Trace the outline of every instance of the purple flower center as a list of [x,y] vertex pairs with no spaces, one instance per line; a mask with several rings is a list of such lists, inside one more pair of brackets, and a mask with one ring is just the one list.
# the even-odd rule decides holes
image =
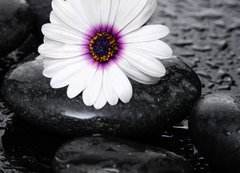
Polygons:
[[124,49],[124,45],[123,36],[122,36],[120,31],[115,28],[111,25],[106,24],[100,24],[102,25],[97,25],[91,28],[87,34],[86,51],[89,56],[89,58],[95,62],[101,63],[101,64],[105,66],[107,64],[112,60],[115,60],[121,57],[122,53]]
[[100,33],[96,33],[92,39],[90,40],[89,47],[90,53],[93,59],[101,63],[104,63],[114,58],[117,53],[119,49],[119,44],[117,38],[112,34],[108,32],[98,32]]

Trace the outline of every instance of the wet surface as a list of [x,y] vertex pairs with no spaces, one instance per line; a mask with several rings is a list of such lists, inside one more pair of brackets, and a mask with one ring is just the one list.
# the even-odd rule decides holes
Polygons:
[[210,94],[201,99],[194,107],[190,118],[189,119],[189,131],[190,129],[192,139],[201,153],[207,156],[212,164],[223,172],[240,172],[240,166],[239,168],[240,158],[240,126],[239,128],[240,120],[240,113],[239,96],[232,96],[229,94]]
[[[240,49],[238,48],[240,44],[240,0],[203,0],[199,1],[191,0],[183,0],[179,1],[173,0],[159,0],[159,5],[154,17],[150,21],[154,23],[163,23],[170,27],[172,33],[166,40],[174,49],[175,55],[179,56],[199,74],[203,84],[203,94],[211,93],[216,91],[238,93],[240,81]],[[0,143],[0,173],[5,172],[34,172],[50,172],[51,159],[54,153],[60,145],[68,139],[59,139],[53,135],[38,130],[26,124],[15,116],[0,99],[0,135],[2,139]],[[153,141],[147,142],[162,147],[183,156],[191,162],[194,168],[196,173],[212,173],[216,172],[202,156],[197,151],[193,145],[188,133],[187,121],[183,125],[177,126],[169,130]],[[31,52],[21,48],[5,57],[0,57],[0,77],[4,74],[10,66]],[[36,44],[29,44],[28,48],[34,49]],[[31,40],[35,40],[33,35]]]
[[53,166],[55,171],[59,173],[67,173],[65,172],[74,173],[85,173],[89,172],[96,173],[162,173],[176,173],[180,172],[185,173],[192,173],[191,164],[182,157],[175,154],[161,149],[127,141],[101,136],[93,136],[91,137],[76,139],[67,143],[60,147],[56,154],[54,158]]
[[125,104],[119,103],[115,106],[106,105],[103,109],[97,110],[91,107],[86,107],[82,101],[81,95],[71,100],[67,97],[65,88],[57,90],[52,89],[49,84],[49,80],[42,75],[43,67],[42,59],[33,60],[37,55],[29,56],[30,60],[15,67],[9,71],[4,80],[1,89],[2,96],[8,103],[14,112],[19,112],[19,116],[37,127],[41,128],[61,134],[71,136],[78,136],[99,133],[107,135],[126,137],[131,139],[136,138],[141,138],[144,136],[152,136],[171,126],[184,120],[194,104],[201,96],[201,83],[196,73],[193,72],[192,69],[177,58],[173,58],[162,61],[167,70],[167,74],[155,85],[150,86],[144,85],[140,85],[136,82],[132,82],[134,90],[131,103]]
[[210,93],[216,91],[223,91],[236,93],[239,91],[240,67],[240,51],[239,47],[240,43],[239,36],[240,38],[240,22],[239,18],[240,12],[240,1],[236,0],[200,0],[202,1],[184,0],[179,1],[171,0],[159,0],[159,8],[154,19],[151,21],[157,23],[162,22],[171,28],[171,35],[167,40],[172,44],[175,54],[181,57],[198,73],[202,80],[205,93]]

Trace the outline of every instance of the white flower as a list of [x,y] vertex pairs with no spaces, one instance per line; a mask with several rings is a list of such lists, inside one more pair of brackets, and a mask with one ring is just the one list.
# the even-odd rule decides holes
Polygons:
[[166,72],[165,68],[159,60],[172,57],[172,52],[171,47],[159,40],[169,34],[169,29],[163,25],[144,25],[154,12],[157,4],[156,0],[57,0],[53,0],[52,5],[53,10],[50,15],[50,19],[51,23],[43,25],[42,30],[45,37],[44,42],[39,48],[39,52],[44,58],[44,68],[43,75],[51,79],[51,86],[54,88],[60,88],[68,86],[67,91],[67,96],[72,99],[82,93],[83,102],[88,106],[94,105],[95,109],[100,109],[105,106],[107,102],[111,105],[116,105],[120,99],[124,103],[128,103],[131,99],[133,92],[132,86],[128,77],[142,84],[156,84]]

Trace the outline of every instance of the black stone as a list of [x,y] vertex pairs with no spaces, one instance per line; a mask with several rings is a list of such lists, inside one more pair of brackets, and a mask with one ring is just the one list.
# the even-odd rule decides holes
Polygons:
[[1,57],[0,58],[0,81],[2,81],[2,79],[7,72],[8,72],[11,67],[21,61],[34,51],[38,49],[39,43],[37,37],[37,36],[31,33],[32,34],[29,34],[25,41],[16,49],[10,53],[5,56]]
[[107,138],[99,137],[88,137],[84,138],[81,138],[70,142],[62,146],[58,151],[55,156],[54,161],[54,168],[55,172],[62,173],[84,173],[88,172],[97,173],[119,173],[117,172],[126,173],[188,173],[192,172],[191,166],[189,164],[185,159],[171,152],[169,152],[163,149],[155,148],[127,141],[123,141],[116,139]]
[[30,6],[30,9],[33,14],[34,14],[35,18],[34,22],[35,26],[35,31],[37,32],[38,36],[42,37],[43,36],[41,32],[41,26],[44,24],[49,22],[49,17],[51,10],[52,10],[51,5],[52,0],[27,0]]
[[28,5],[25,0],[1,0],[0,3],[0,56],[3,56],[17,48],[26,38],[31,30],[32,16],[28,7]]
[[81,135],[98,133],[110,135],[115,135],[127,137],[138,137],[154,135],[184,119],[187,115],[195,101],[201,96],[201,84],[196,74],[185,64],[180,60],[176,58],[165,60],[163,62],[167,69],[167,74],[160,81],[157,85],[150,86],[133,83],[134,92],[132,100],[129,104],[120,103],[116,106],[105,106],[102,110],[97,110],[92,107],[85,106],[80,95],[76,98],[71,100],[66,96],[66,88],[55,90],[50,87],[50,80],[46,78],[42,75],[42,60],[31,60],[20,65],[12,69],[5,78],[2,89],[3,98],[7,101],[14,111],[28,121],[35,125],[43,128],[52,131],[67,135],[81,136]]
[[[7,128],[4,132],[4,134],[1,138],[2,147],[4,148],[4,154],[2,153],[0,164],[0,173],[2,173],[1,170],[2,166],[1,163],[3,161],[2,157],[8,157],[11,163],[10,168],[4,167],[4,170],[9,170],[9,172],[16,173],[52,173],[51,168],[52,163],[52,159],[54,155],[57,150],[61,145],[61,144],[65,143],[67,139],[66,139],[61,136],[53,135],[50,133],[45,133],[40,129],[35,128],[23,121],[17,116],[7,122]],[[20,171],[13,171],[14,168]],[[6,116],[6,114],[3,115]]]
[[240,96],[234,96],[223,94],[218,93],[218,94],[207,95],[197,103],[193,110],[192,114],[190,118],[190,128],[192,137],[195,143],[198,148],[209,160],[215,167],[222,171],[229,172],[234,172],[239,173],[240,171],[240,112]]

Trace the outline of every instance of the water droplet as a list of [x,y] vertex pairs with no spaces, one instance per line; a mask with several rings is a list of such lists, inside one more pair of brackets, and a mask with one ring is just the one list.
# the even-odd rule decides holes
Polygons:
[[196,73],[200,76],[207,79],[211,79],[211,76],[207,73],[203,71],[197,71]]
[[240,75],[240,68],[239,68],[236,70],[238,75]]
[[225,135],[230,136],[231,134],[232,133],[227,131],[226,130]]

